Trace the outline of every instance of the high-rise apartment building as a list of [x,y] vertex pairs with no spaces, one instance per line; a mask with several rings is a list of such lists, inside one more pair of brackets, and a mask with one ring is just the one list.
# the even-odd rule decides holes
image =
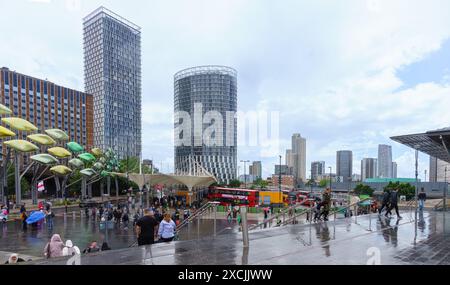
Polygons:
[[250,165],[250,169],[249,173],[255,177],[255,179],[261,179],[262,177],[262,165],[261,161],[255,161]]
[[318,176],[326,174],[325,173],[325,161],[315,161],[311,163],[311,175],[313,180],[317,181]]
[[306,182],[306,139],[299,134],[293,134],[292,139],[292,149],[287,151],[286,161],[288,166],[293,168],[293,175],[297,183],[301,181]]
[[397,164],[396,162],[392,162],[392,178],[397,178]]
[[[237,162],[237,121],[234,116],[237,110],[237,71],[229,67],[219,66],[202,66],[185,69],[175,74],[174,106],[175,110],[175,172],[189,173],[193,164],[200,166],[212,174],[222,183],[227,183],[236,178]],[[214,123],[220,121],[216,130],[207,133]],[[186,130],[178,131],[188,120],[190,127]]]
[[378,148],[378,177],[383,178],[392,178],[392,147],[389,145],[379,145]]
[[336,165],[337,169],[336,173],[337,177],[342,177],[344,183],[352,180],[353,168],[353,156],[352,151],[344,150],[343,151],[339,151],[337,152]]
[[100,7],[84,18],[84,59],[85,91],[94,95],[94,142],[95,146],[103,149],[112,148],[121,159],[130,156],[141,157],[141,32],[139,27],[104,7]]
[[361,160],[361,180],[364,181],[365,179],[372,178],[376,178],[377,176],[378,165],[377,164],[377,159],[375,158],[363,158],[365,159]]

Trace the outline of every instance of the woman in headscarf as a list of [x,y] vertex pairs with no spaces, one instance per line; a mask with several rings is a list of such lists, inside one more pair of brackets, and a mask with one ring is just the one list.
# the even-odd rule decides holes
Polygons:
[[48,242],[44,249],[44,254],[46,258],[50,258],[59,257],[63,256],[63,252],[64,244],[59,234],[54,234],[51,239],[49,243]]
[[76,246],[74,246],[72,241],[71,240],[67,240],[64,248],[63,249],[62,254],[63,252],[63,256],[68,256],[79,255],[81,253],[79,248]]
[[14,253],[12,254],[11,254],[8,260],[5,264],[15,264],[19,262],[24,262],[25,260],[21,258],[19,258],[18,254]]

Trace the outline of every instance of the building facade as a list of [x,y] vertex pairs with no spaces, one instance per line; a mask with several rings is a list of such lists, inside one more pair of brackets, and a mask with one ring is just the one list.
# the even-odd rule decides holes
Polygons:
[[261,161],[254,161],[251,166],[250,164],[250,169],[249,173],[255,177],[255,181],[257,179],[261,179],[262,177],[262,165]]
[[[295,185],[295,180],[293,175],[282,175],[281,178],[281,188],[286,189],[294,189],[296,184]],[[279,175],[273,175],[272,178],[272,186],[275,188],[279,188],[280,183],[279,182]]]
[[[234,116],[237,110],[237,71],[229,67],[219,66],[201,66],[183,70],[175,74],[174,95],[175,123],[175,172],[190,172],[193,163],[202,167],[212,174],[222,183],[228,183],[236,178],[237,166],[237,120]],[[214,131],[209,133],[210,127],[214,127]],[[189,119],[183,118],[179,116],[189,116]],[[182,128],[188,124],[190,126],[186,129]]]
[[450,163],[446,163],[446,162],[435,158],[430,156],[430,167],[429,178],[429,182],[450,182]]
[[316,161],[311,163],[311,178],[316,181],[319,176],[325,174],[325,161]]
[[389,145],[379,145],[378,148],[378,177],[383,178],[392,178],[392,147]]
[[[74,141],[84,146],[89,150],[93,147],[93,96],[82,92],[64,87],[48,81],[11,71],[7,68],[1,68],[0,73],[0,103],[10,108],[14,112],[11,116],[21,118],[27,120],[35,125],[39,129],[37,133],[45,133],[44,130],[56,128],[63,130],[67,133],[71,141]],[[22,139],[26,140],[26,134],[18,133],[17,139]],[[28,156],[24,154],[23,163],[27,164],[29,160]],[[5,156],[6,149],[0,144],[0,149]]]
[[288,151],[287,154],[286,161],[288,166],[293,168],[293,175],[296,183],[302,182],[306,182],[306,139],[299,134],[293,134],[292,139],[292,148],[290,154]]
[[392,178],[397,178],[397,164],[396,162],[392,162]]
[[293,168],[288,166],[289,165],[275,165],[274,174],[275,175],[280,175],[280,171],[281,173],[281,175],[293,175]]
[[378,164],[377,166],[378,160],[375,158],[363,158],[363,160],[361,160],[361,180],[364,181],[369,178],[375,178],[379,175],[377,174],[378,168]]
[[117,153],[119,158],[132,157],[141,157],[141,33],[139,27],[105,8],[101,7],[84,18],[84,66],[85,88],[86,92],[94,95],[94,146],[104,149],[111,148]]
[[336,168],[337,166],[336,174],[338,177],[342,177],[343,181],[344,182],[351,181],[353,172],[353,156],[352,151],[346,150],[342,150],[344,151],[337,151],[336,162]]

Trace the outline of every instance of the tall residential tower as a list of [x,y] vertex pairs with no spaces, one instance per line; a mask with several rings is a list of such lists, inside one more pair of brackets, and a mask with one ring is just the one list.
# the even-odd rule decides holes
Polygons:
[[389,145],[379,145],[378,150],[378,177],[383,178],[391,178],[393,177],[392,164],[392,147]]
[[128,156],[141,157],[141,33],[139,27],[104,7],[100,7],[89,15],[84,18],[84,57],[85,91],[94,95],[94,145],[102,149],[113,148],[121,159]]

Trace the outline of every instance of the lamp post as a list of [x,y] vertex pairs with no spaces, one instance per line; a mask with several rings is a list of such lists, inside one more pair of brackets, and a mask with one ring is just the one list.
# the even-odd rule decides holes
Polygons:
[[278,179],[279,189],[279,201],[281,201],[282,200],[281,189],[282,178],[281,173],[281,163],[282,157],[283,156],[279,155],[280,162],[279,167],[279,175]]
[[248,187],[247,186],[247,182],[246,171],[246,163],[251,161],[247,160],[242,160],[239,162],[243,162],[244,164],[244,188]]
[[444,170],[444,180],[446,184],[445,185],[444,191],[443,206],[443,210],[445,213],[446,209],[447,205],[446,206],[446,201],[448,190],[447,173],[447,165]]
[[330,170],[330,191],[332,188],[332,167],[328,167]]

